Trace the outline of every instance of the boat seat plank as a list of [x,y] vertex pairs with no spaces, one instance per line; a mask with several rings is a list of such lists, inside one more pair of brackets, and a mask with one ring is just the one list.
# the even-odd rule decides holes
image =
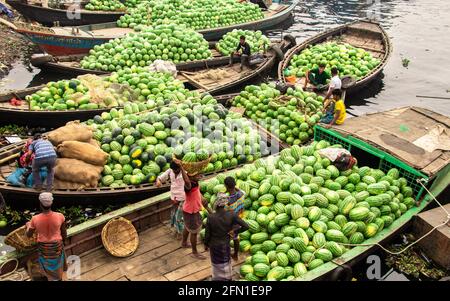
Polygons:
[[152,265],[155,266],[155,260],[158,259],[157,261],[164,261],[164,256],[172,253],[177,250],[181,248],[179,241],[171,241],[171,242],[155,249],[149,252],[145,253],[145,256],[140,256],[126,260],[125,260],[119,264],[131,275],[135,275],[142,274],[151,270]]
[[203,270],[207,268],[211,268],[209,253],[207,253],[207,259],[205,260],[199,260],[184,266],[168,273],[164,275],[168,280],[173,281],[178,280],[182,278],[187,277],[192,274]]
[[126,277],[123,272],[120,268],[118,268],[112,272],[102,277],[97,279],[99,281],[117,281],[121,278]]
[[177,245],[172,250],[164,254],[157,254],[163,256],[158,256],[158,260],[153,260],[149,262],[142,264],[138,267],[133,267],[133,269],[126,272],[131,275],[138,276],[150,272],[154,273],[156,275],[163,275],[171,271],[171,269],[175,269],[181,266],[183,266],[191,262],[195,259],[188,255],[193,251],[189,248],[181,248],[179,240],[174,242],[169,245]]
[[450,118],[438,114],[439,119],[427,114],[425,109],[412,107],[408,107],[382,112],[369,114],[355,118],[351,118],[342,125],[337,126],[333,126],[333,129],[345,135],[349,134],[369,143],[391,154],[411,166],[430,176],[442,168],[448,163],[448,159],[450,148],[450,131],[448,126]]
[[[88,272],[99,267],[103,265],[116,263],[121,258],[116,258],[107,253],[105,249],[102,248],[83,256],[83,260],[81,264],[81,268],[83,272]],[[137,257],[161,246],[165,244],[171,240],[167,235],[164,227],[159,227],[155,229],[149,229],[143,232],[140,236],[141,238],[145,232],[150,230],[154,230],[155,233],[151,236],[151,244],[145,239],[140,239],[140,243],[138,248],[136,252],[131,256],[129,258]],[[147,235],[143,236],[147,238]]]
[[[117,270],[119,270],[118,269],[117,265],[113,264],[106,264],[91,270],[85,273],[83,273],[83,269],[81,275],[81,280],[85,280],[92,281],[99,280],[100,278],[105,277],[109,274]],[[117,277],[118,278],[121,276]]]

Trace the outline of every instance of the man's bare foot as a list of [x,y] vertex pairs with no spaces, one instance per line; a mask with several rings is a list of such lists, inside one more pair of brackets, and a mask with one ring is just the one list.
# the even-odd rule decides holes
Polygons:
[[238,261],[238,254],[235,254],[231,256],[233,260]]
[[189,248],[192,246],[190,244],[186,243],[182,243],[181,246],[183,248]]
[[194,258],[202,260],[204,260],[207,258],[203,255],[198,253],[191,253],[190,255]]

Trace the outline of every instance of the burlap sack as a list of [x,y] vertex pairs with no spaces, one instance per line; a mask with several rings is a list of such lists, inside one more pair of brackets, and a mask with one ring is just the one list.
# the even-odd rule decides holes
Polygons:
[[77,191],[84,189],[86,186],[83,184],[72,182],[60,180],[56,178],[55,177],[53,184],[54,188],[56,189],[67,190],[65,189],[72,190],[79,190]]
[[95,140],[96,139],[91,139],[88,143],[98,148],[100,148],[100,144],[99,141]]
[[64,141],[72,141],[89,142],[92,138],[93,134],[91,128],[87,126],[82,124],[78,121],[71,121],[64,126],[56,129],[50,132],[47,136],[54,146],[57,146]]
[[61,158],[66,158],[77,159],[93,165],[102,166],[102,167],[107,163],[108,154],[103,151],[98,147],[92,145],[88,143],[75,141],[65,141],[57,146],[57,151]]
[[97,187],[98,182],[101,176],[101,172],[103,171],[103,166],[98,166],[92,165],[76,159],[58,158],[56,162],[55,171],[55,178],[60,180],[65,181],[83,184],[86,187]]

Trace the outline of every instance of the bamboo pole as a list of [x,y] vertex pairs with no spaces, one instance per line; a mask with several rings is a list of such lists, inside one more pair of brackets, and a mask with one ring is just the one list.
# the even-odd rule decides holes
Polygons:
[[1,23],[7,26],[16,31],[17,30],[17,26],[14,24],[2,18],[0,18],[0,23]]
[[446,97],[432,96],[420,95],[416,95],[416,97],[425,98],[435,99],[439,99],[450,100],[450,97]]
[[0,160],[0,164],[3,164],[7,162],[12,159],[19,157],[20,153],[15,153],[17,154],[14,154]]

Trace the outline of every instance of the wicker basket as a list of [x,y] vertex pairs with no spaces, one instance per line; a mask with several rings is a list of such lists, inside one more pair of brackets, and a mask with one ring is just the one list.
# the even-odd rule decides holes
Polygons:
[[22,226],[8,234],[5,238],[4,243],[14,248],[19,251],[26,251],[24,252],[32,251],[37,248],[37,236],[35,231],[33,235],[31,238],[30,238],[26,236],[26,226]]
[[210,155],[206,160],[195,162],[187,162],[177,159],[173,154],[173,161],[177,163],[182,166],[185,171],[186,171],[188,175],[195,175],[200,173],[203,172],[209,163],[211,159]]
[[139,238],[137,232],[135,228],[130,221],[124,218],[120,217],[111,220],[103,227],[101,236],[103,245],[108,252],[112,255],[118,257],[126,257],[131,255],[135,252],[138,247],[139,243]]

